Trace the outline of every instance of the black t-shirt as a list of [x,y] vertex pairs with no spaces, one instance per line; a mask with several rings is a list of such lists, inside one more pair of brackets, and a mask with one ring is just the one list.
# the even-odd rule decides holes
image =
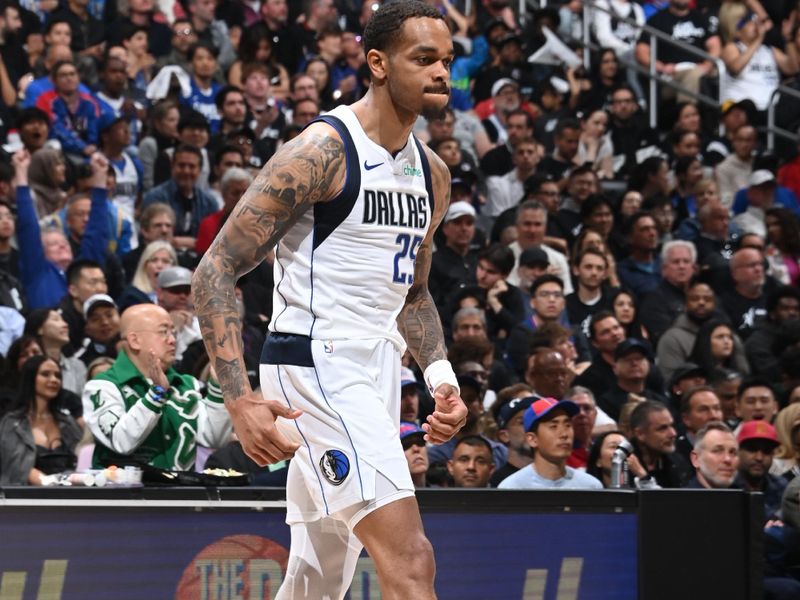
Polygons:
[[[667,8],[656,13],[647,21],[647,25],[665,33],[673,39],[683,42],[705,51],[707,40],[717,34],[717,21],[694,10],[690,10],[685,16],[676,16]],[[667,43],[658,43],[657,54],[657,59],[665,63],[671,64],[685,62],[695,63],[702,62],[699,56]],[[650,35],[644,30],[639,40],[647,44],[651,44]]]
[[722,305],[726,313],[730,319],[737,334],[743,339],[747,338],[753,330],[756,324],[765,319],[767,315],[766,304],[766,298],[765,293],[755,299],[746,298],[733,290],[731,290],[722,296]]
[[593,315],[602,310],[610,310],[613,308],[610,297],[612,289],[604,289],[596,302],[590,305],[583,303],[580,299],[577,291],[566,296],[566,308],[568,317],[571,324],[578,326],[585,336],[589,336],[589,323]]
[[548,155],[541,160],[537,168],[537,172],[542,172],[550,175],[558,181],[568,176],[569,172],[575,167],[575,164],[571,162],[567,162],[557,159],[552,155]]

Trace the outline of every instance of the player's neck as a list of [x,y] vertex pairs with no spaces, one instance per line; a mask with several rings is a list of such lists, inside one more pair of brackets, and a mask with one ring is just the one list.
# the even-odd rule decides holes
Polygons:
[[371,87],[366,96],[351,106],[365,133],[371,140],[393,154],[400,151],[406,146],[409,135],[417,118],[416,114],[403,111],[390,102],[386,93],[377,92]]

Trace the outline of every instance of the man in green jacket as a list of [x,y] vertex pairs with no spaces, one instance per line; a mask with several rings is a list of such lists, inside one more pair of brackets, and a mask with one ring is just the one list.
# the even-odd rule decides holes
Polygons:
[[223,402],[221,391],[214,380],[210,378],[204,395],[200,381],[190,375],[180,374],[172,368],[175,358],[175,329],[169,314],[162,308],[153,304],[141,304],[129,308],[123,313],[120,324],[123,347],[111,368],[86,384],[83,395],[84,417],[97,442],[93,457],[93,466],[100,467],[115,464],[147,464],[168,470],[190,470],[194,468],[197,444],[217,448],[225,444],[231,436],[231,423]]

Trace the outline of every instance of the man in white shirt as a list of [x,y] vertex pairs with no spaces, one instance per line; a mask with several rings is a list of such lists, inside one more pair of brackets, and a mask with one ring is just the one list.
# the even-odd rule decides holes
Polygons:
[[496,217],[506,210],[520,202],[525,196],[524,182],[534,174],[541,158],[541,146],[532,138],[526,138],[517,142],[512,154],[512,162],[515,168],[503,176],[491,176],[486,179],[487,193],[486,214],[492,217]]
[[534,453],[533,463],[504,479],[498,487],[502,489],[602,489],[602,484],[596,478],[567,466],[567,459],[572,455],[574,436],[572,419],[579,411],[578,405],[569,400],[558,401],[552,398],[542,398],[534,401],[524,414],[523,418],[527,441]]
[[736,193],[741,189],[748,186],[753,167],[753,154],[757,141],[757,135],[754,127],[745,124],[739,128],[733,136],[732,144],[734,152],[730,154],[715,167],[715,176],[718,186],[720,199],[723,205],[728,208],[732,206]]

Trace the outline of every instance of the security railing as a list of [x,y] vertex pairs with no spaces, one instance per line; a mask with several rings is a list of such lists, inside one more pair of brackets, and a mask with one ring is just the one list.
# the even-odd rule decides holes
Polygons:
[[794,142],[798,142],[798,132],[784,129],[775,124],[775,112],[776,106],[782,94],[786,94],[795,98],[800,99],[800,91],[788,87],[781,84],[771,95],[767,113],[767,149],[770,153],[774,151],[775,145],[775,135],[779,136]]

